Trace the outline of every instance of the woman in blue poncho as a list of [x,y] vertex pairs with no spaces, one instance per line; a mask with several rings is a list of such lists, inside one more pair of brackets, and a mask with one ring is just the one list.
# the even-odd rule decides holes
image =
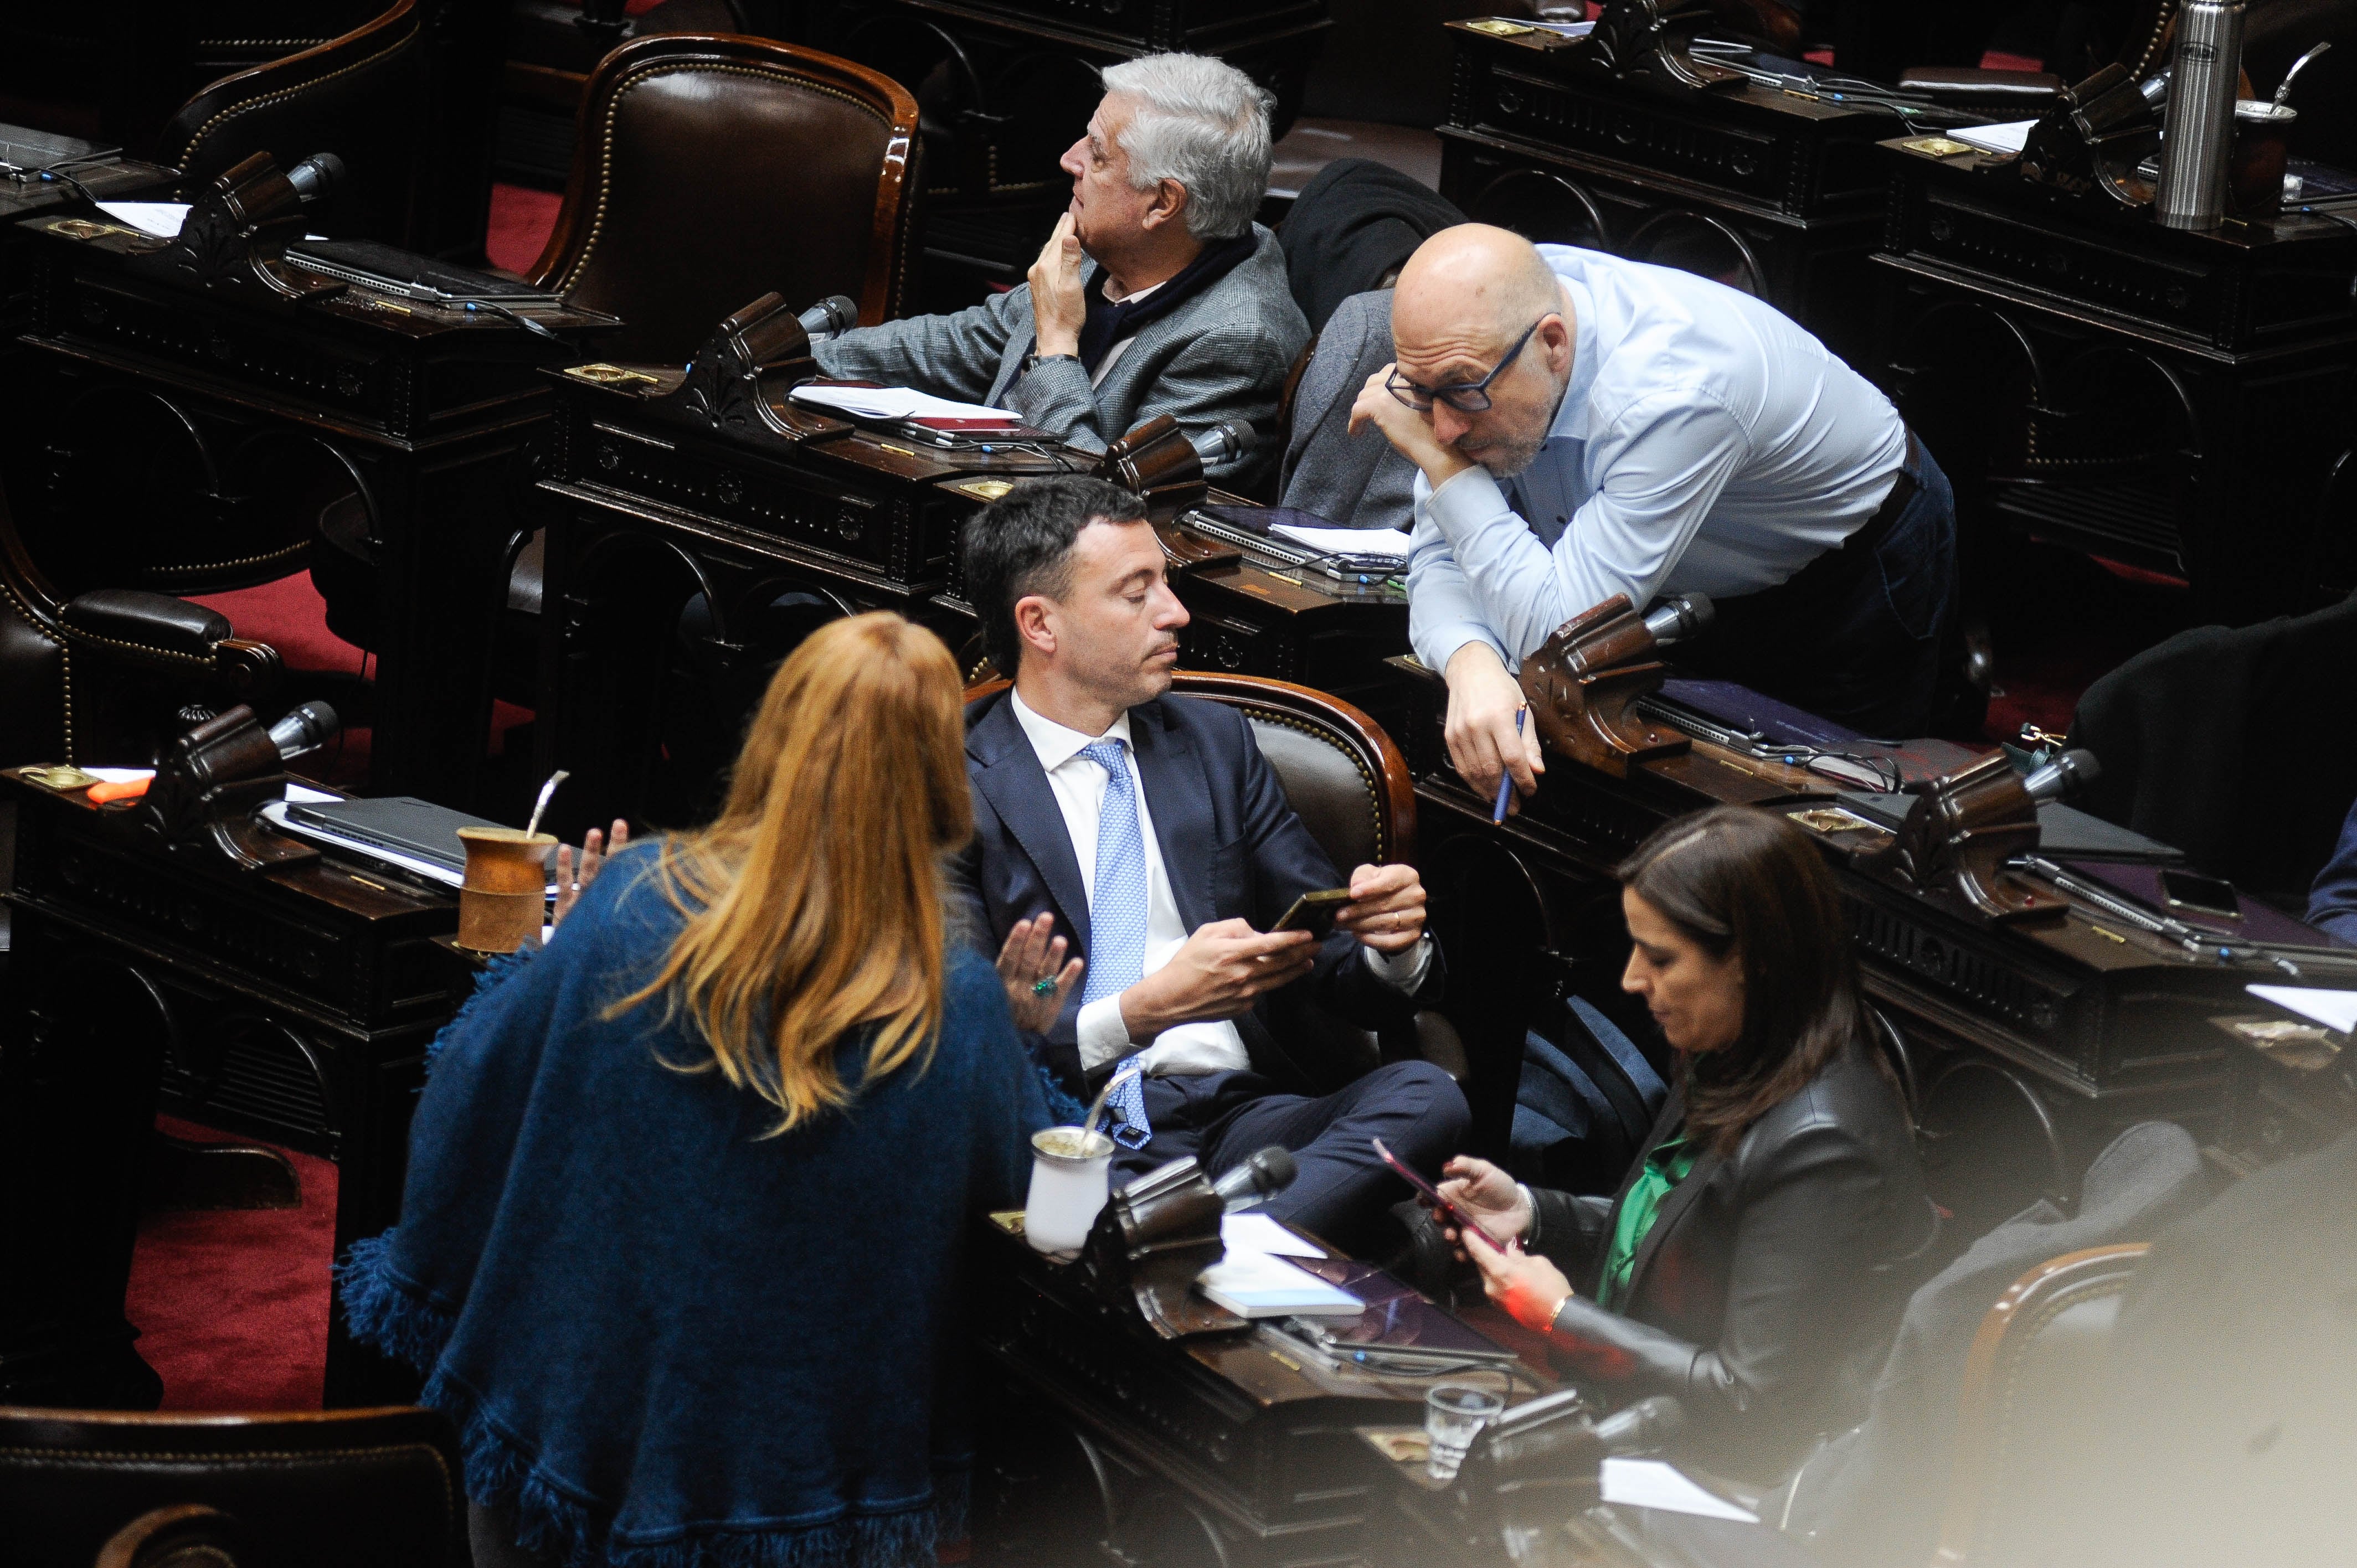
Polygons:
[[938,860],[971,832],[958,678],[942,642],[895,616],[874,613],[824,627],[780,667],[750,728],[723,813],[711,828],[614,855],[544,953],[499,971],[442,1036],[415,1118],[400,1226],[354,1248],[339,1277],[353,1334],[426,1372],[425,1399],[461,1429],[478,1561],[657,1568],[814,1563],[917,1568],[962,1531],[968,1455],[954,1402],[954,1270],[973,1214],[1021,1202],[1029,1133],[1048,1123],[1040,1085],[1014,1032],[1000,977],[945,931]]

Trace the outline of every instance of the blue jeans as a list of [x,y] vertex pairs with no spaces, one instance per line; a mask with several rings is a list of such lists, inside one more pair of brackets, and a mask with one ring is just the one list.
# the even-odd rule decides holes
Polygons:
[[1826,553],[1779,587],[1719,602],[1716,626],[1693,650],[1681,646],[1672,657],[1696,673],[1733,681],[1874,738],[1909,738],[1925,734],[1932,718],[1941,671],[1956,634],[1958,585],[1953,493],[1946,477],[1921,444],[1912,442],[1906,471],[1915,489],[1871,547],[1854,546]]

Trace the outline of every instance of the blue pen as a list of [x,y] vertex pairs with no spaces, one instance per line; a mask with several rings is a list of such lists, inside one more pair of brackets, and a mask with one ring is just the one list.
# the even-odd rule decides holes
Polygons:
[[[1493,811],[1493,825],[1502,824],[1506,817],[1512,783],[1511,772],[1502,770]],[[1523,734],[1527,707],[1518,707],[1515,717],[1517,740]]]

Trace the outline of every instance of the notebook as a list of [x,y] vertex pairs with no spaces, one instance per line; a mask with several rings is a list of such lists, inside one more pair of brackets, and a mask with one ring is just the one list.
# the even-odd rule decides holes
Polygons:
[[286,248],[286,260],[309,271],[404,297],[425,300],[487,301],[515,306],[554,307],[563,305],[562,296],[528,284],[454,265],[377,242],[361,240],[308,240]]
[[463,873],[467,853],[456,831],[462,826],[492,827],[502,825],[410,797],[388,797],[290,805],[287,814],[292,822],[319,828],[341,838]]

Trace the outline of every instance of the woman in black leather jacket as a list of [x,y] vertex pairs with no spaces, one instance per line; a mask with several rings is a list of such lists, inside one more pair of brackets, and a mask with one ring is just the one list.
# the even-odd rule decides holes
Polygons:
[[1503,1254],[1474,1238],[1469,1250],[1491,1297],[1527,1326],[1546,1331],[1575,1378],[1622,1401],[1667,1392],[1684,1403],[1695,1456],[1731,1475],[1767,1481],[1790,1467],[1816,1433],[1859,1420],[1913,1275],[1906,1262],[1928,1250],[1933,1229],[1903,1099],[1868,1036],[1837,888],[1804,832],[1778,815],[1730,806],[1673,822],[1652,835],[1619,870],[1632,949],[1622,987],[1644,999],[1678,1058],[1673,1090],[1640,1157],[1611,1200],[1528,1189],[1484,1160],[1452,1160],[1441,1191],[1511,1247]]

